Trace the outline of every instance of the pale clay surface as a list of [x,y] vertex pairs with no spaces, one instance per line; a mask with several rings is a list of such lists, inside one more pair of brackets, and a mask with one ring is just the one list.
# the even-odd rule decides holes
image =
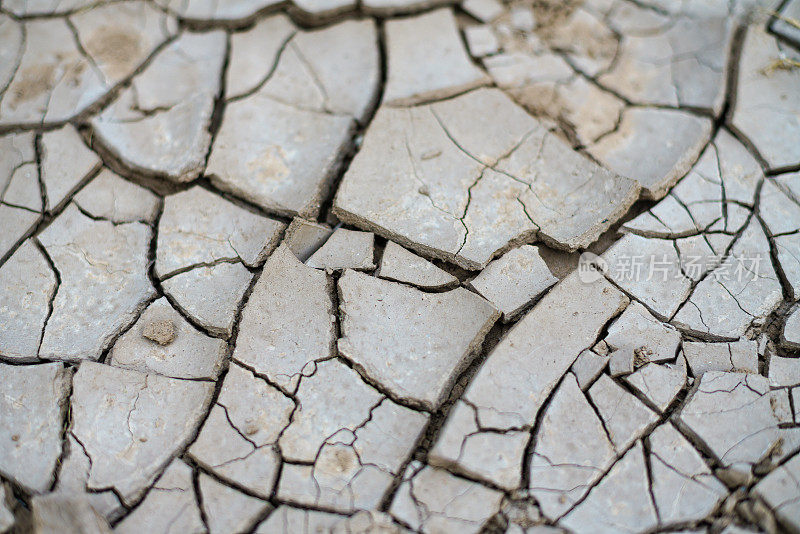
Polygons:
[[455,533],[558,534],[641,532],[769,533],[800,530],[800,172],[798,0],[568,0],[4,0],[0,9],[0,379],[0,532],[74,533]]

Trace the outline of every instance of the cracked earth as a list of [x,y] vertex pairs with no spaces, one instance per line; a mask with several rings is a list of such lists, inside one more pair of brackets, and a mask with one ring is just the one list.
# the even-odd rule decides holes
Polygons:
[[672,532],[727,534],[800,532],[800,71],[800,0],[0,0],[0,532],[74,533],[389,532],[518,534]]

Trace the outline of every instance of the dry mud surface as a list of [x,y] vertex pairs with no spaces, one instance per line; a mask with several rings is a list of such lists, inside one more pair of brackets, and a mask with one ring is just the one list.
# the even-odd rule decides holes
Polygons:
[[377,532],[466,533],[800,532],[800,195],[800,0],[1,0],[0,5],[0,532],[78,533]]

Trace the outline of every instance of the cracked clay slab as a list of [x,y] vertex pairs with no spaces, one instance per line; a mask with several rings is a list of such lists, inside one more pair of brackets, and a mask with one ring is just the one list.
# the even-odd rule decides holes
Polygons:
[[469,355],[475,352],[499,314],[488,302],[461,287],[444,293],[428,293],[392,282],[378,279],[348,269],[339,281],[340,309],[342,316],[342,336],[338,342],[338,351],[371,378],[400,398],[419,404],[428,409],[436,409],[442,401],[458,372],[467,365]]
[[209,130],[216,99],[220,92],[220,74],[226,54],[226,34],[218,31],[204,34],[187,33],[167,45],[112,105],[91,121],[93,132],[100,144],[134,172],[161,177],[180,183],[192,181],[203,171],[212,138]]
[[424,465],[414,461],[407,469],[403,477],[403,481],[389,509],[391,514],[416,529],[427,534],[443,532],[476,533],[480,531],[486,521],[499,510],[502,493],[462,478],[457,477],[441,469]]
[[106,96],[114,86],[136,71],[157,48],[175,33],[175,20],[160,11],[147,2],[135,1],[131,2],[115,2],[76,13],[67,20],[63,18],[33,18],[23,23],[14,21],[5,15],[0,15],[0,33],[3,37],[4,49],[12,53],[0,54],[0,84],[4,89],[0,103],[0,126],[24,125],[28,126],[57,125],[79,114]]
[[281,244],[265,263],[263,273],[256,283],[242,314],[236,348],[233,355],[234,360],[252,368],[286,390],[294,391],[302,376],[313,373],[315,366],[314,362],[331,358],[335,344],[333,304],[331,298],[332,287],[325,273],[301,263],[287,246]]
[[343,429],[330,437],[320,449],[313,466],[290,464],[284,465],[278,493],[279,498],[305,505],[334,509],[346,513],[361,509],[366,510],[377,508],[401,471],[402,465],[407,459],[427,422],[427,416],[405,407],[397,405],[384,398],[379,404],[370,410],[368,419],[353,430]]
[[[528,432],[549,395],[582,351],[594,345],[605,324],[628,304],[627,297],[602,278],[589,282],[582,282],[575,272],[555,286],[510,331],[490,354],[464,394],[464,402],[472,404],[476,413],[472,423],[451,416],[446,422],[439,437],[440,443],[453,445],[442,447],[437,462],[444,462],[472,475],[482,477],[501,485],[509,484],[507,465],[520,466],[523,458]],[[480,455],[458,455],[461,445],[475,430],[475,419],[483,427],[492,428],[497,439],[494,447],[502,446],[505,453],[490,458]],[[522,429],[525,440],[520,440],[517,432],[507,432]]]
[[152,483],[174,454],[189,442],[206,411],[213,389],[213,383],[182,380],[113,367],[92,362],[83,362],[74,378],[71,405],[73,425],[70,431],[90,459],[88,485],[90,489],[114,488],[126,504],[134,502]]
[[38,492],[47,491],[53,480],[55,468],[61,452],[62,409],[66,404],[69,391],[69,374],[59,362],[33,366],[15,366],[0,364],[3,379],[0,388],[0,472],[29,491]]
[[[493,256],[517,243],[533,241],[537,234],[550,245],[571,251],[589,245],[638,199],[638,183],[608,172],[572,150],[497,89],[480,89],[446,101],[407,109],[381,108],[368,129],[363,145],[345,175],[334,202],[334,213],[343,221],[373,231],[425,255],[441,258],[469,269],[482,269]],[[591,190],[590,197],[582,193]]]
[[259,497],[268,498],[272,493],[279,470],[280,456],[274,445],[282,431],[288,425],[295,406],[292,400],[264,380],[238,365],[232,364],[221,387],[219,398],[205,421],[198,437],[189,449],[188,454],[203,467],[232,484],[245,488]]
[[751,374],[710,371],[703,374],[697,387],[679,414],[679,423],[700,441],[724,465],[746,472],[768,452],[779,438],[778,427],[770,402],[769,385],[767,377]]
[[72,361],[98,358],[108,342],[136,317],[144,302],[155,293],[147,275],[147,251],[151,237],[151,229],[142,223],[113,224],[107,221],[89,219],[73,206],[69,206],[38,238],[51,258],[61,278],[52,305],[52,313],[47,323],[39,352],[40,357]]
[[3,290],[0,294],[0,322],[3,326],[0,330],[0,357],[19,361],[27,361],[36,359],[41,341],[43,329],[49,316],[49,305],[56,289],[57,282],[56,277],[46,258],[32,241],[26,241],[0,269],[0,286]]

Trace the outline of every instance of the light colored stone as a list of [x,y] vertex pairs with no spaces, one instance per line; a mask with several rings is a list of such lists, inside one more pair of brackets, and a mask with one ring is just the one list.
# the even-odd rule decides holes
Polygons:
[[[619,39],[599,14],[589,6],[576,5],[571,9],[555,10],[537,9],[539,18],[537,22],[539,26],[537,34],[542,36],[544,43],[553,50],[562,51],[579,72],[595,77],[613,68],[619,53]],[[530,15],[526,14],[516,26],[530,26]],[[515,23],[512,12],[510,24],[514,27]]]
[[303,377],[296,395],[298,407],[295,411],[291,424],[281,436],[279,442],[284,459],[297,462],[314,462],[325,441],[338,432],[348,431],[353,432],[367,421],[370,413],[382,400],[382,396],[375,390],[363,382],[355,371],[350,369],[339,361],[331,360],[317,364],[315,373],[307,377]]
[[3,483],[0,487],[0,532],[6,532],[10,530],[14,523],[15,519],[10,502],[11,502],[9,492],[6,485]]
[[488,83],[488,77],[470,61],[458,31],[453,13],[450,9],[440,9],[414,18],[387,21],[385,26],[388,57],[388,78],[383,100],[387,105],[410,105],[451,96]]
[[464,33],[470,55],[477,58],[481,58],[498,52],[500,47],[499,42],[489,26],[470,26],[464,29]]
[[4,230],[0,235],[0,250],[4,255],[32,233],[41,219],[40,214],[32,212],[26,209],[14,207],[0,202],[0,222]]
[[579,355],[571,367],[572,372],[575,376],[581,390],[585,391],[602,372],[608,364],[609,360],[608,356],[602,356],[590,350],[584,350]]
[[83,48],[91,59],[92,67],[101,74],[110,88],[140,69],[167,40],[177,35],[179,28],[176,20],[149,2],[143,1],[109,2],[101,0],[92,2],[93,9],[83,9],[70,15],[69,19],[76,29],[78,38]]
[[781,342],[784,346],[794,349],[800,349],[800,308],[797,308],[788,316],[784,324],[782,333]]
[[521,6],[510,9],[510,22],[513,29],[522,32],[532,32],[536,25],[535,17],[532,9],[528,7],[523,7]]
[[482,22],[486,23],[490,22],[501,15],[504,11],[504,5],[498,0],[463,0],[461,3],[461,8],[469,14]]
[[367,375],[398,397],[421,405],[428,409],[436,409],[444,399],[457,375],[469,362],[469,357],[478,350],[486,334],[498,317],[498,313],[484,300],[461,287],[446,293],[425,293],[418,290],[348,270],[339,281],[341,325],[341,336],[338,342],[339,352]]
[[173,11],[185,19],[196,22],[222,22],[232,24],[244,24],[262,12],[280,4],[280,0],[237,0],[221,2],[213,0],[156,0],[156,3]]
[[332,513],[293,507],[282,503],[261,523],[255,531],[256,534],[272,534],[277,533],[288,534],[296,532],[332,532],[335,525],[344,519],[343,516]]
[[518,488],[522,480],[522,473],[519,462],[530,440],[530,430],[512,430],[501,432],[494,432],[480,427],[474,406],[460,400],[451,409],[448,416],[448,432],[438,440],[428,456],[429,462],[434,465],[465,473],[470,476],[492,481],[498,486],[511,490]]
[[[527,105],[525,92],[530,97],[532,91],[525,91],[535,87],[544,88],[538,84],[547,83],[568,83],[575,75],[574,71],[562,57],[538,46],[534,53],[527,53],[527,51],[511,50],[484,59],[483,63],[496,84],[500,87],[510,91]],[[503,38],[510,29],[506,27],[504,32],[495,25],[496,33],[503,47]]]
[[[15,208],[38,212],[43,212],[42,193],[39,177],[39,173],[34,146],[35,138],[32,133],[13,133],[0,137],[0,182],[0,208]],[[14,243],[5,237],[1,242]]]
[[305,262],[331,235],[333,231],[329,226],[320,224],[297,217],[292,220],[287,228],[285,233],[283,242],[294,254],[301,262]]
[[106,219],[116,223],[136,222],[153,223],[159,208],[159,198],[149,190],[134,184],[120,177],[108,169],[104,169],[96,177],[75,196],[74,201],[81,209],[94,217]]
[[598,77],[599,82],[636,103],[705,109],[717,114],[721,109],[725,94],[729,52],[734,28],[728,16],[722,17],[682,17],[674,19],[673,23],[655,31],[629,34],[622,38],[619,54],[615,59],[612,69]]
[[800,529],[800,486],[798,482],[800,475],[800,456],[796,456],[785,464],[777,468],[754,487],[753,491],[763,498],[772,509],[783,526],[789,530],[795,531]]
[[205,531],[198,506],[193,481],[192,469],[180,459],[174,459],[155,483],[139,506],[116,526],[114,532],[120,534],[133,534],[144,531],[153,532],[165,532],[176,531],[196,533]]
[[202,504],[208,524],[208,530],[210,534],[250,531],[270,505],[265,502],[224,485],[205,474],[201,474],[199,478],[199,487],[202,498]]
[[[773,467],[780,464],[785,460],[789,459],[800,451],[800,430],[797,426],[779,428],[779,432],[781,439],[780,445],[775,448],[772,452],[769,459],[769,464]],[[779,416],[776,412],[776,418]],[[777,410],[772,411],[777,412]]]
[[375,276],[382,278],[412,284],[424,289],[446,289],[458,285],[459,279],[426,260],[409,251],[392,241],[388,241],[384,250],[380,267]]
[[[8,42],[6,60],[0,70],[0,78],[7,89],[0,105],[0,125],[7,126],[17,124],[35,127],[42,125],[56,125],[80,114],[104,97],[111,88],[130,75],[167,39],[176,31],[175,21],[144,1],[116,2],[77,13],[69,18],[76,31],[76,36],[64,18],[37,18],[21,24],[2,17],[4,41]],[[23,25],[26,39],[21,38]]]
[[253,276],[242,264],[223,262],[209,267],[201,266],[178,274],[161,282],[163,289],[175,302],[179,309],[208,331],[219,335],[230,336],[233,329],[236,313],[244,295],[250,285]]
[[353,431],[343,429],[327,439],[318,454],[313,465],[284,464],[277,496],[281,499],[305,505],[350,512],[361,509],[368,510],[379,507],[395,477],[401,474],[401,468],[418,440],[427,421],[427,416],[385,400],[369,411],[369,419]]
[[349,517],[344,518],[335,525],[333,532],[336,534],[368,534],[372,533],[379,534],[408,534],[412,531],[398,525],[391,516],[384,512],[370,511],[360,511]]
[[[131,328],[116,341],[110,353],[108,362],[112,365],[144,372],[156,373],[174,378],[215,379],[222,369],[223,361],[227,351],[227,344],[222,340],[208,337],[189,324],[169,303],[166,298],[162,297],[150,305]],[[163,332],[153,332],[159,328]]]
[[348,517],[326,512],[297,508],[286,505],[281,505],[269,515],[267,519],[258,526],[255,534],[293,534],[299,532],[331,532],[337,534],[402,534],[409,531],[392,522],[392,518],[383,512],[367,511],[362,511]]
[[790,424],[794,423],[794,417],[791,405],[789,389],[785,388],[781,389],[774,389],[770,391],[772,411],[779,424]]
[[635,352],[630,348],[620,348],[609,353],[609,373],[612,377],[616,377],[626,375],[633,373],[635,366]]
[[723,339],[736,339],[742,336],[753,322],[763,320],[782,300],[782,289],[771,262],[769,244],[759,222],[754,217],[734,245],[729,257],[717,268],[696,286],[689,300],[680,308],[672,323],[695,334]]
[[708,272],[716,268],[720,265],[729,246],[735,240],[735,235],[718,233],[698,235],[678,239],[674,241],[680,260],[682,272],[694,282],[699,282],[706,276]]
[[58,474],[58,479],[54,491],[64,493],[68,495],[85,495],[94,510],[109,521],[113,521],[121,516],[126,510],[112,490],[101,490],[89,491],[87,482],[89,477],[91,464],[90,459],[81,445],[72,434],[68,433],[64,439],[65,454],[62,458]]
[[52,493],[31,498],[31,520],[30,531],[39,534],[58,534],[64,532],[78,532],[86,534],[111,534],[111,529],[107,522],[93,509],[85,496],[72,496]]
[[626,382],[642,394],[662,413],[668,408],[677,395],[686,384],[687,376],[687,366],[684,358],[680,354],[676,363],[663,365],[652,363],[647,364],[625,378]]
[[658,523],[658,516],[650,497],[648,480],[642,444],[637,442],[611,469],[599,484],[591,490],[587,498],[560,521],[561,525],[577,532],[634,532],[655,528]]
[[479,532],[486,521],[499,510],[502,493],[461,478],[456,477],[441,469],[422,465],[418,462],[412,462],[407,469],[397,493],[389,509],[390,513],[414,529],[424,533],[446,532],[475,533]]
[[[282,215],[310,217],[315,215],[350,144],[354,120],[362,120],[373,104],[379,84],[379,60],[376,25],[370,21],[348,21],[322,30],[298,33],[287,45],[268,81],[250,96],[229,103],[209,159],[207,173],[218,187]],[[257,53],[257,60],[262,61],[263,49],[243,48],[244,55]]]
[[691,290],[691,280],[682,273],[680,259],[672,241],[660,239],[649,239],[633,234],[627,234],[608,249],[601,257],[607,263],[606,273],[608,277],[642,303],[660,319],[669,319],[688,297]]
[[794,357],[782,357],[774,354],[770,354],[768,363],[769,369],[768,374],[769,382],[772,387],[783,387],[800,385],[800,358]]
[[[334,202],[334,214],[344,221],[375,232],[428,256],[438,257],[472,270],[483,268],[492,257],[517,244],[532,240],[537,232],[549,245],[571,250],[589,245],[635,201],[638,191],[636,183],[611,174],[576,153],[496,89],[480,89],[443,102],[406,109],[381,108],[367,131],[363,146],[348,169]],[[578,192],[589,187],[595,192],[589,199]]]
[[314,268],[335,271],[335,270],[352,269],[370,271],[376,269],[373,261],[374,253],[374,233],[355,231],[338,227],[325,243],[306,261],[307,265]]
[[[590,283],[582,283],[576,275],[570,275],[558,284],[522,319],[508,333],[487,358],[463,395],[464,402],[474,406],[476,420],[482,427],[494,429],[500,437],[502,431],[518,430],[525,435],[533,425],[539,411],[553,389],[581,352],[593,344],[609,319],[617,314],[628,303],[628,299],[603,279]],[[468,456],[458,460],[458,468],[475,476],[493,472],[504,473],[507,465],[521,466],[525,447],[516,446],[517,440],[515,433],[509,432],[510,436],[503,447],[503,454],[495,458],[478,457],[479,463],[472,462]],[[447,449],[458,451],[460,446],[476,429],[454,419],[448,419],[438,439],[451,444]],[[456,462],[458,454],[449,461]]]
[[86,147],[77,131],[69,124],[60,129],[44,133],[41,139],[42,152],[41,163],[41,176],[46,194],[48,209],[52,211],[63,204],[64,200],[74,192],[82,181],[99,168],[100,160],[98,156]]
[[236,347],[233,356],[235,360],[254,369],[287,390],[294,391],[301,377],[311,374],[316,370],[315,362],[331,358],[335,344],[333,305],[331,299],[332,286],[324,273],[302,264],[285,245],[280,245],[267,261],[242,313]]
[[49,315],[49,305],[57,287],[56,277],[47,260],[32,241],[26,241],[0,269],[0,286],[3,290],[0,294],[0,324],[4,325],[0,330],[0,357],[21,361],[28,361],[37,358],[43,330]]
[[[687,173],[708,141],[712,128],[711,121],[683,111],[666,109],[639,107],[624,110],[618,129],[588,148],[589,152],[608,168],[621,175],[636,179],[641,184],[643,192],[648,198],[661,199],[678,179]],[[660,142],[665,138],[671,139],[668,143]]]
[[33,366],[15,366],[0,364],[3,379],[0,383],[0,473],[33,493],[47,492],[53,480],[54,471],[61,452],[61,435],[63,423],[63,414],[69,391],[69,374],[59,362]]
[[587,146],[615,129],[625,105],[623,101],[576,74],[563,57],[545,48],[529,53],[522,51],[508,51],[484,58],[483,62],[496,84],[510,93],[515,100],[533,114],[556,120],[574,135],[579,143]]
[[715,478],[701,456],[677,430],[667,423],[656,429],[648,438],[650,447],[649,457],[652,480],[651,489],[659,515],[660,522],[664,524],[678,523],[700,520],[710,514],[720,500],[727,495],[727,490],[720,481]]
[[[18,208],[38,213],[43,211],[42,194],[42,188],[39,183],[39,172],[35,161],[18,162],[11,158],[7,158],[0,165],[7,167],[14,165],[13,170],[8,168],[9,172],[0,183],[0,202],[2,206]],[[15,151],[17,147],[4,143],[3,150]]]
[[795,422],[800,421],[800,388],[791,388],[791,394],[792,404],[794,407],[794,416]]
[[231,48],[229,62],[226,74],[226,95],[228,99],[237,98],[252,92],[262,85],[269,77],[271,71],[277,64],[281,50],[297,30],[295,26],[285,14],[277,14],[258,21],[254,27],[246,31],[231,34]]
[[260,94],[297,108],[335,115],[348,115],[361,122],[375,103],[380,76],[380,63],[377,42],[377,27],[371,19],[346,21],[320,30],[298,32],[287,44],[281,55],[276,68],[265,85],[259,90]]
[[331,531],[336,524],[341,521],[344,517],[332,513],[296,508],[282,504],[270,514],[268,518],[257,527],[256,534],[291,534],[304,531],[317,532]]
[[800,163],[800,111],[797,98],[792,98],[800,79],[800,71],[796,68],[776,68],[775,62],[783,58],[793,61],[800,61],[800,54],[783,44],[759,26],[753,24],[747,30],[738,69],[737,96],[732,116],[732,125],[749,140],[771,169],[776,169]]
[[783,235],[773,238],[777,254],[777,258],[783,272],[790,285],[791,294],[795,298],[800,298],[800,233]]
[[443,434],[430,451],[428,460],[430,464],[465,473],[470,476],[492,481],[498,486],[510,490],[518,489],[522,480],[522,472],[520,468],[520,460],[531,438],[529,430],[511,430],[500,432],[493,432],[480,427],[475,408],[466,402],[459,400],[448,413],[447,432]]
[[294,16],[309,23],[317,23],[328,20],[341,15],[355,8],[357,4],[356,0],[292,0],[292,3],[297,10]]
[[612,443],[618,452],[622,452],[634,441],[649,431],[657,422],[658,416],[635,397],[620,386],[606,375],[602,375],[587,392],[603,421]]
[[530,465],[530,489],[544,515],[554,520],[570,510],[588,491],[610,466],[617,456],[617,452],[610,441],[602,422],[581,391],[574,376],[567,374],[546,410],[538,432],[534,438],[535,445]]
[[502,314],[503,321],[508,322],[517,318],[529,304],[540,296],[548,289],[558,281],[539,254],[537,246],[524,245],[508,252],[500,258],[491,262],[479,275],[470,282],[471,286],[494,305]]
[[265,499],[270,498],[278,475],[280,457],[274,446],[280,434],[289,423],[295,404],[278,390],[244,368],[234,364],[229,369],[222,385],[217,403],[213,407],[196,440],[189,449],[188,454],[197,462],[220,477]]
[[633,302],[613,324],[609,327],[605,342],[614,349],[623,349],[630,350],[637,358],[639,364],[647,362],[663,362],[675,359],[681,338],[680,333],[671,326],[660,322],[648,312],[644,306],[637,302]]
[[757,343],[749,340],[741,340],[733,343],[717,343],[683,342],[683,350],[694,377],[698,378],[704,373],[710,371],[739,372],[758,373],[758,360]]
[[381,16],[387,16],[417,12],[441,5],[454,4],[458,0],[363,0],[360,5],[361,9],[366,13]]
[[351,118],[297,108],[284,104],[265,94],[268,84],[249,97],[229,103],[209,158],[206,172],[216,186],[280,215],[310,217],[316,214],[349,142],[353,122]]
[[164,211],[160,219],[155,269],[158,276],[164,278],[191,266],[212,264],[222,261],[240,261],[250,267],[260,266],[277,244],[286,225],[276,221],[253,213],[213,194],[200,187],[196,186],[188,190],[165,198]]
[[136,501],[164,468],[171,458],[193,438],[213,392],[213,384],[195,381],[181,380],[112,367],[92,362],[83,362],[74,377],[71,401],[72,426],[70,432],[82,446],[90,460],[88,487],[92,489],[114,489],[127,505]]
[[797,232],[800,227],[800,219],[798,215],[800,208],[795,200],[791,198],[791,190],[776,179],[766,179],[759,196],[759,212],[768,230],[768,234],[777,235]]
[[10,0],[4,3],[3,8],[8,11],[20,17],[35,15],[53,15],[57,14],[68,13],[74,10],[84,9],[94,4],[102,4],[109,0],[63,0],[59,1],[49,0]]
[[154,292],[147,275],[147,252],[151,235],[151,229],[140,223],[113,224],[106,221],[96,221],[84,216],[74,206],[70,206],[40,234],[39,239],[60,274],[60,281],[52,305],[52,313],[47,322],[39,352],[40,357],[72,361],[99,358],[109,341],[136,318],[139,311]]
[[765,377],[749,374],[708,371],[700,379],[699,384],[680,412],[678,422],[693,435],[724,465],[745,473],[750,471],[750,467],[767,454],[779,438],[777,423],[771,408],[768,382]]
[[800,27],[798,27],[800,19],[800,4],[795,0],[791,0],[783,5],[779,13],[772,22],[771,26],[771,30],[775,33],[792,42],[797,46],[800,46]]
[[144,72],[134,78],[131,87],[123,92],[115,102],[91,121],[94,139],[114,154],[127,167],[136,172],[162,177],[177,182],[187,182],[195,179],[203,170],[211,142],[209,127],[214,109],[214,102],[220,92],[220,73],[226,53],[226,33],[219,31],[201,34],[185,33],[162,50]]
[[42,202],[34,144],[36,140],[33,133],[24,132],[22,133],[11,133],[0,137],[0,203],[36,211],[42,211]]

